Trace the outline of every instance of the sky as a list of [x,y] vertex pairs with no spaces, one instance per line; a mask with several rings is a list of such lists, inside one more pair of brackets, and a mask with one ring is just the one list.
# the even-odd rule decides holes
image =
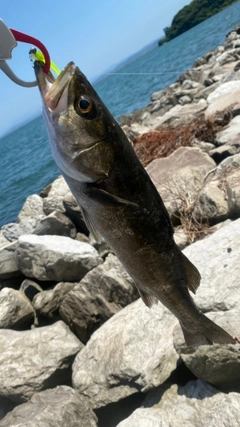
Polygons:
[[[40,40],[47,48],[53,60],[61,70],[71,61],[75,62],[91,82],[112,66],[117,64],[150,43],[164,36],[163,28],[170,25],[175,14],[184,6],[190,3],[190,0],[88,0],[42,0],[38,2],[31,0],[11,0],[11,2],[1,2],[0,17],[8,27],[24,32]],[[41,114],[41,102],[39,93],[37,88],[24,88],[13,83],[0,69],[0,137],[15,128]],[[12,52],[12,59],[7,62],[17,76],[23,80],[28,81],[35,80],[33,68],[28,53],[32,45],[19,42]]]

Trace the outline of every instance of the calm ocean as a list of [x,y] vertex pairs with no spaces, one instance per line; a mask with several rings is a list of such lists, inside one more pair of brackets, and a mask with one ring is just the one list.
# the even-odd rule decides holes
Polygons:
[[[158,91],[174,82],[182,72],[191,67],[197,58],[209,51],[224,43],[226,35],[236,24],[240,24],[240,1],[175,39],[159,48],[154,49],[120,69],[117,74],[110,75],[95,84],[95,88],[117,120],[121,115],[130,113],[148,104],[152,93]],[[39,117],[0,140],[0,225],[15,221],[20,210],[27,196],[38,192],[56,178],[60,173],[52,158],[43,119]]]

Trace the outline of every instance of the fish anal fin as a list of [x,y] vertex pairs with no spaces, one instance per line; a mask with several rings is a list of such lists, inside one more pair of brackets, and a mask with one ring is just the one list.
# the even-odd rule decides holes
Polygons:
[[158,303],[158,299],[152,295],[143,291],[138,288],[139,293],[143,301],[147,307],[151,308],[153,305]]
[[94,239],[97,243],[101,243],[101,239],[102,240],[100,235],[91,221],[90,217],[89,216],[87,211],[82,207],[81,206],[81,210],[82,212],[83,218],[89,231]]
[[201,277],[201,276],[198,270],[189,260],[186,256],[182,253],[184,268],[187,280],[187,282],[186,284],[189,290],[193,292],[195,294],[197,289],[200,283]]

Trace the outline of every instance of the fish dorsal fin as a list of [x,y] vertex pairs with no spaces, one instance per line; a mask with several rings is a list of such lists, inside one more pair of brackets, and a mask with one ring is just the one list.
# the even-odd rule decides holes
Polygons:
[[198,287],[200,283],[201,277],[201,276],[198,270],[197,269],[189,260],[182,252],[181,255],[182,253],[184,268],[187,279],[187,288],[195,294]]
[[137,288],[142,299],[146,306],[150,308],[151,307],[155,304],[159,303],[158,302],[158,299],[152,295],[143,291],[138,288]]
[[85,221],[86,225],[95,241],[98,243],[101,243],[101,239],[102,240],[100,235],[93,224],[92,223],[87,211],[82,207],[81,208],[81,209],[84,221]]

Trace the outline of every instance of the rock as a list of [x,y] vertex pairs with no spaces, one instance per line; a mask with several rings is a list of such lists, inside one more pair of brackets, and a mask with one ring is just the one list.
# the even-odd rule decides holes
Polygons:
[[185,106],[176,105],[164,114],[164,115],[153,118],[149,123],[149,127],[151,127],[151,130],[158,130],[164,124],[168,124],[175,127],[180,126],[196,118],[196,114],[197,115],[206,109],[207,105],[206,101],[202,98],[198,103],[183,105]]
[[185,248],[189,243],[188,238],[185,233],[183,229],[181,228],[176,228],[174,231],[174,238],[175,242],[181,250]]
[[90,245],[86,243],[73,240],[67,237],[57,236],[47,236],[28,235],[19,237],[16,254],[19,269],[28,277],[34,277],[40,280],[70,281],[79,280],[91,269],[102,263],[102,260],[95,249]]
[[134,301],[139,297],[138,291],[134,285],[133,281],[123,268],[116,256],[109,254],[104,263],[90,271],[74,288],[64,299],[60,308],[60,313],[63,319],[83,343],[87,342],[94,331],[98,328],[108,319],[122,308]]
[[70,191],[65,196],[63,200],[63,205],[66,211],[67,216],[68,216],[75,225],[77,229],[77,231],[83,233],[87,235],[89,235],[89,231],[86,225],[79,207],[76,200]]
[[59,317],[59,309],[62,302],[68,293],[74,288],[76,284],[74,283],[60,282],[52,289],[40,292],[35,295],[33,299],[33,306],[35,310],[36,314],[38,318],[45,318],[49,320],[54,320]]
[[[196,304],[203,312],[218,311],[225,311],[234,309],[239,310],[240,298],[239,254],[240,226],[240,218],[221,228],[207,238],[196,242],[184,249],[184,253],[198,269],[201,275],[201,283],[197,291],[195,299]],[[239,331],[235,331],[235,335],[238,335]]]
[[[233,52],[229,50],[230,51],[224,52],[215,58],[215,59],[220,66],[225,65],[225,64],[230,63],[239,59],[237,55],[236,57]],[[235,52],[235,49],[234,50]]]
[[23,292],[18,291],[10,288],[3,288],[0,292],[0,329],[12,329],[19,330],[24,329],[31,326],[34,318],[34,311],[32,306],[30,302]]
[[63,196],[53,196],[51,197],[47,197],[42,199],[43,201],[43,208],[45,215],[48,215],[54,212],[54,211],[58,211],[64,213],[65,213],[65,209],[63,203]]
[[151,95],[151,99],[153,102],[156,101],[160,100],[164,92],[163,90],[155,92]]
[[26,200],[18,216],[18,222],[20,222],[27,217],[31,217],[31,218],[39,216],[44,215],[43,206],[43,199],[39,196],[35,194],[30,196],[26,199]]
[[1,421],[0,422],[0,427],[18,426],[19,427],[79,427],[97,427],[97,418],[89,405],[88,401],[81,396],[80,396],[71,388],[67,386],[58,386],[58,387],[40,392],[33,395],[29,401],[18,406]]
[[17,242],[12,242],[14,243],[9,243],[5,246],[3,246],[0,250],[0,279],[5,279],[12,278],[12,277],[20,275],[20,271],[17,264],[16,254],[15,253],[17,246]]
[[19,236],[23,235],[24,234],[32,234],[38,225],[45,217],[45,215],[39,215],[35,217],[24,217],[21,221],[20,223],[11,223],[7,224],[2,227],[2,231],[7,240],[11,242],[18,240]]
[[[195,208],[193,214],[198,220],[202,219],[210,221],[211,223],[215,223],[225,219],[228,217],[235,218],[239,216],[240,210],[240,190],[239,186],[240,172],[239,168],[240,162],[240,153],[229,157],[224,160],[214,169],[207,175],[206,183],[201,190],[198,195]],[[208,176],[213,178],[208,183]]]
[[[221,131],[216,134],[216,141],[217,145],[221,145],[226,144],[231,145],[237,149],[240,150],[240,116],[236,116],[236,117],[232,119],[228,126],[222,131]],[[232,153],[235,154],[237,153]]]
[[9,244],[9,240],[5,237],[1,229],[0,231],[0,250],[8,244]]
[[131,416],[116,426],[119,427],[194,427],[212,426],[225,427],[239,427],[239,415],[240,395],[236,393],[225,394],[220,392],[215,388],[199,380],[189,382],[184,386],[173,385],[165,392],[160,388],[155,394],[154,399],[151,399],[151,394],[146,399],[142,407],[133,412]]
[[[237,154],[239,151],[240,153],[240,145],[239,143],[239,148],[236,148],[236,146],[228,144],[225,144],[221,146],[216,148],[215,148],[209,152],[209,154],[217,164],[228,157]],[[239,141],[240,143],[240,139],[239,137]]]
[[57,235],[70,237],[73,239],[75,239],[77,232],[76,228],[72,221],[66,216],[63,213],[56,211],[54,212],[53,212],[42,220],[38,225],[34,231],[34,234],[39,235]]
[[[149,130],[148,126],[146,126],[142,124],[137,123],[133,123],[129,126],[125,125],[122,126],[122,129],[129,140],[130,141],[131,141],[136,137],[148,131]],[[144,117],[144,121],[147,121],[147,123],[149,122],[151,118],[151,114],[147,112],[146,113]]]
[[[218,113],[216,112],[223,112],[226,110],[233,111],[235,107],[233,106],[238,105],[238,100],[240,96],[240,89],[234,91],[224,95],[222,95],[215,100],[215,101],[210,103],[210,104],[207,108],[204,113],[206,118],[213,117]],[[218,87],[221,88],[221,86]],[[216,91],[218,90],[217,88]]]
[[147,391],[163,383],[176,367],[178,357],[172,345],[172,331],[177,322],[173,315],[161,304],[154,305],[151,309],[147,308],[142,301],[138,300],[123,309],[112,317],[99,329],[93,334],[86,346],[77,356],[73,365],[73,385],[79,393],[88,396],[94,408],[107,405],[108,403],[115,402],[138,391]]
[[61,317],[80,340],[82,343],[86,344],[93,332],[99,328],[104,322],[120,310],[114,303],[110,303],[99,293],[96,295],[92,295],[84,285],[80,285],[70,292],[61,305],[60,312]]
[[32,301],[35,295],[43,291],[43,290],[40,285],[28,279],[27,279],[22,282],[22,283],[19,290],[25,294],[30,301]]
[[[183,206],[183,203],[191,203],[195,199],[204,179],[206,173],[214,167],[215,163],[207,154],[202,152],[199,148],[181,147],[166,158],[153,160],[147,167],[146,169],[160,194],[173,221],[173,216],[178,216],[179,209]],[[177,222],[175,217],[174,222]]]
[[240,81],[231,81],[222,84],[208,96],[207,101],[208,104],[211,104],[216,101],[220,99],[224,96],[235,93],[235,103],[236,101],[236,92],[239,91],[240,91]]
[[240,390],[240,344],[232,345],[233,344],[225,345],[216,344],[212,346],[200,346],[190,353],[181,353],[181,358],[189,369],[199,378],[213,385],[220,390],[226,392],[234,391],[239,392]]
[[75,356],[83,346],[80,342],[72,333],[64,322],[60,321],[52,325],[27,331],[2,330],[0,336],[0,345],[1,349],[0,356],[0,375],[1,379],[0,388],[0,394],[15,402],[20,403],[27,401],[35,393],[49,388],[53,388],[58,385],[65,384],[70,380],[71,372],[71,365]]
[[208,153],[213,149],[215,148],[214,144],[207,142],[199,140],[196,138],[194,138],[191,142],[191,147],[194,147],[199,148],[204,152]]
[[187,79],[183,81],[181,88],[183,90],[198,89],[202,87],[202,85],[198,82]]
[[58,178],[54,180],[50,187],[48,194],[48,197],[63,197],[70,191],[68,186],[63,176],[59,176]]
[[208,221],[211,225],[224,220],[228,217],[228,202],[223,188],[219,187],[219,183],[218,179],[214,178],[209,182],[208,182],[203,186],[198,195],[196,201],[194,210],[193,215],[199,222],[203,221],[204,222]]
[[181,96],[178,101],[179,101],[179,104],[184,105],[185,105],[192,102],[192,98],[188,95],[183,95],[185,96]]

